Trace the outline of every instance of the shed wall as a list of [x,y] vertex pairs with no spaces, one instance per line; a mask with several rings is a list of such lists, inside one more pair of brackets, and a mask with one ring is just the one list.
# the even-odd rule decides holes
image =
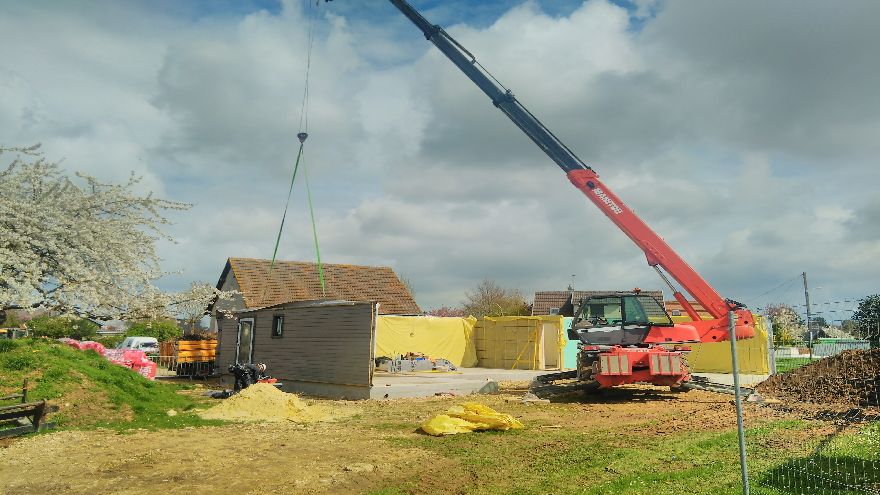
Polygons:
[[[253,361],[267,364],[269,374],[282,382],[284,390],[332,397],[367,398],[372,381],[375,323],[375,307],[373,303],[347,303],[337,305],[287,306],[237,313],[235,319],[220,320],[220,336],[221,348],[217,362],[221,373],[228,375],[227,369],[235,360],[238,318],[254,318]],[[272,337],[273,316],[284,316],[283,336]]]

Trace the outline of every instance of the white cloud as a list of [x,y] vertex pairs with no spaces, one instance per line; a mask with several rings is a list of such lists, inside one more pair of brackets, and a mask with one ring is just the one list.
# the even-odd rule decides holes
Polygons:
[[[539,1],[516,2],[498,19],[479,29],[465,21],[447,28],[663,236],[725,296],[747,299],[805,270],[834,297],[861,296],[876,289],[879,228],[875,192],[880,69],[872,62],[879,34],[865,12],[875,7],[750,3],[636,2],[640,29],[634,29],[626,10],[603,0],[589,0],[562,17],[545,14]],[[566,286],[574,273],[578,288],[661,287],[642,256],[492,104],[407,23],[346,19],[332,4],[322,4],[311,69],[308,161],[324,261],[391,265],[414,282],[423,307],[454,304],[484,276],[529,292]],[[66,9],[36,3],[18,4],[0,19],[0,30],[18,42],[0,46],[0,135],[5,146],[44,142],[47,155],[105,179],[122,180],[132,170],[145,177],[144,187],[197,206],[174,217],[178,244],[161,246],[167,269],[186,271],[165,281],[167,287],[185,287],[190,280],[216,280],[227,256],[271,256],[294,156],[306,57],[306,19],[298,2],[286,2],[279,14],[257,11],[244,15],[188,16],[161,3]],[[313,259],[311,229],[301,181],[296,188],[280,250],[281,258]]]

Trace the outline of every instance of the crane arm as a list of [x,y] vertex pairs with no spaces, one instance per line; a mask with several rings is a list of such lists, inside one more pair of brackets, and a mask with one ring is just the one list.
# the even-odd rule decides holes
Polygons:
[[404,0],[389,0],[422,31],[424,35],[491,99],[494,104],[558,165],[566,172],[577,170],[590,169],[574,153],[516,99],[513,94],[494,79],[476,60],[466,49],[440,27],[430,23],[417,11]]
[[[643,251],[650,266],[654,267],[673,291],[674,295],[694,321],[700,320],[699,315],[688,301],[669,281],[658,268],[661,268],[680,284],[717,322],[712,327],[715,335],[705,340],[719,340],[729,311],[742,309],[741,305],[725,299],[712,287],[602,181],[596,172],[579,158],[535,116],[518,101],[516,97],[477,62],[474,56],[439,26],[432,24],[426,19],[405,0],[388,0],[421,30],[425,37],[432,43],[473,82],[487,95],[494,104],[565,172],[570,181]],[[753,325],[749,311],[741,311],[736,334],[742,338],[750,336],[748,329]]]

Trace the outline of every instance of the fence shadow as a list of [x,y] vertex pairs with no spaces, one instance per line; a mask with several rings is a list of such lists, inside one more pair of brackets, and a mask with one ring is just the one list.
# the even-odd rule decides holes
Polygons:
[[830,456],[818,454],[786,461],[761,474],[758,480],[760,486],[775,489],[782,493],[800,494],[807,493],[821,493],[825,495],[849,495],[880,494],[880,463],[850,456]]
[[680,399],[683,394],[677,394],[661,388],[637,388],[616,387],[608,389],[603,389],[584,391],[551,397],[550,400],[555,403],[583,403],[606,404],[624,404],[654,402],[675,401]]

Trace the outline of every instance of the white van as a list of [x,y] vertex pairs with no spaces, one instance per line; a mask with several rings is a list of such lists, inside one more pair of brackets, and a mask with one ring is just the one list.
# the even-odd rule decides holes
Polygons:
[[159,350],[159,344],[157,339],[153,337],[139,336],[133,336],[131,337],[127,337],[115,348],[120,349],[126,349],[141,350],[148,354],[158,354]]

